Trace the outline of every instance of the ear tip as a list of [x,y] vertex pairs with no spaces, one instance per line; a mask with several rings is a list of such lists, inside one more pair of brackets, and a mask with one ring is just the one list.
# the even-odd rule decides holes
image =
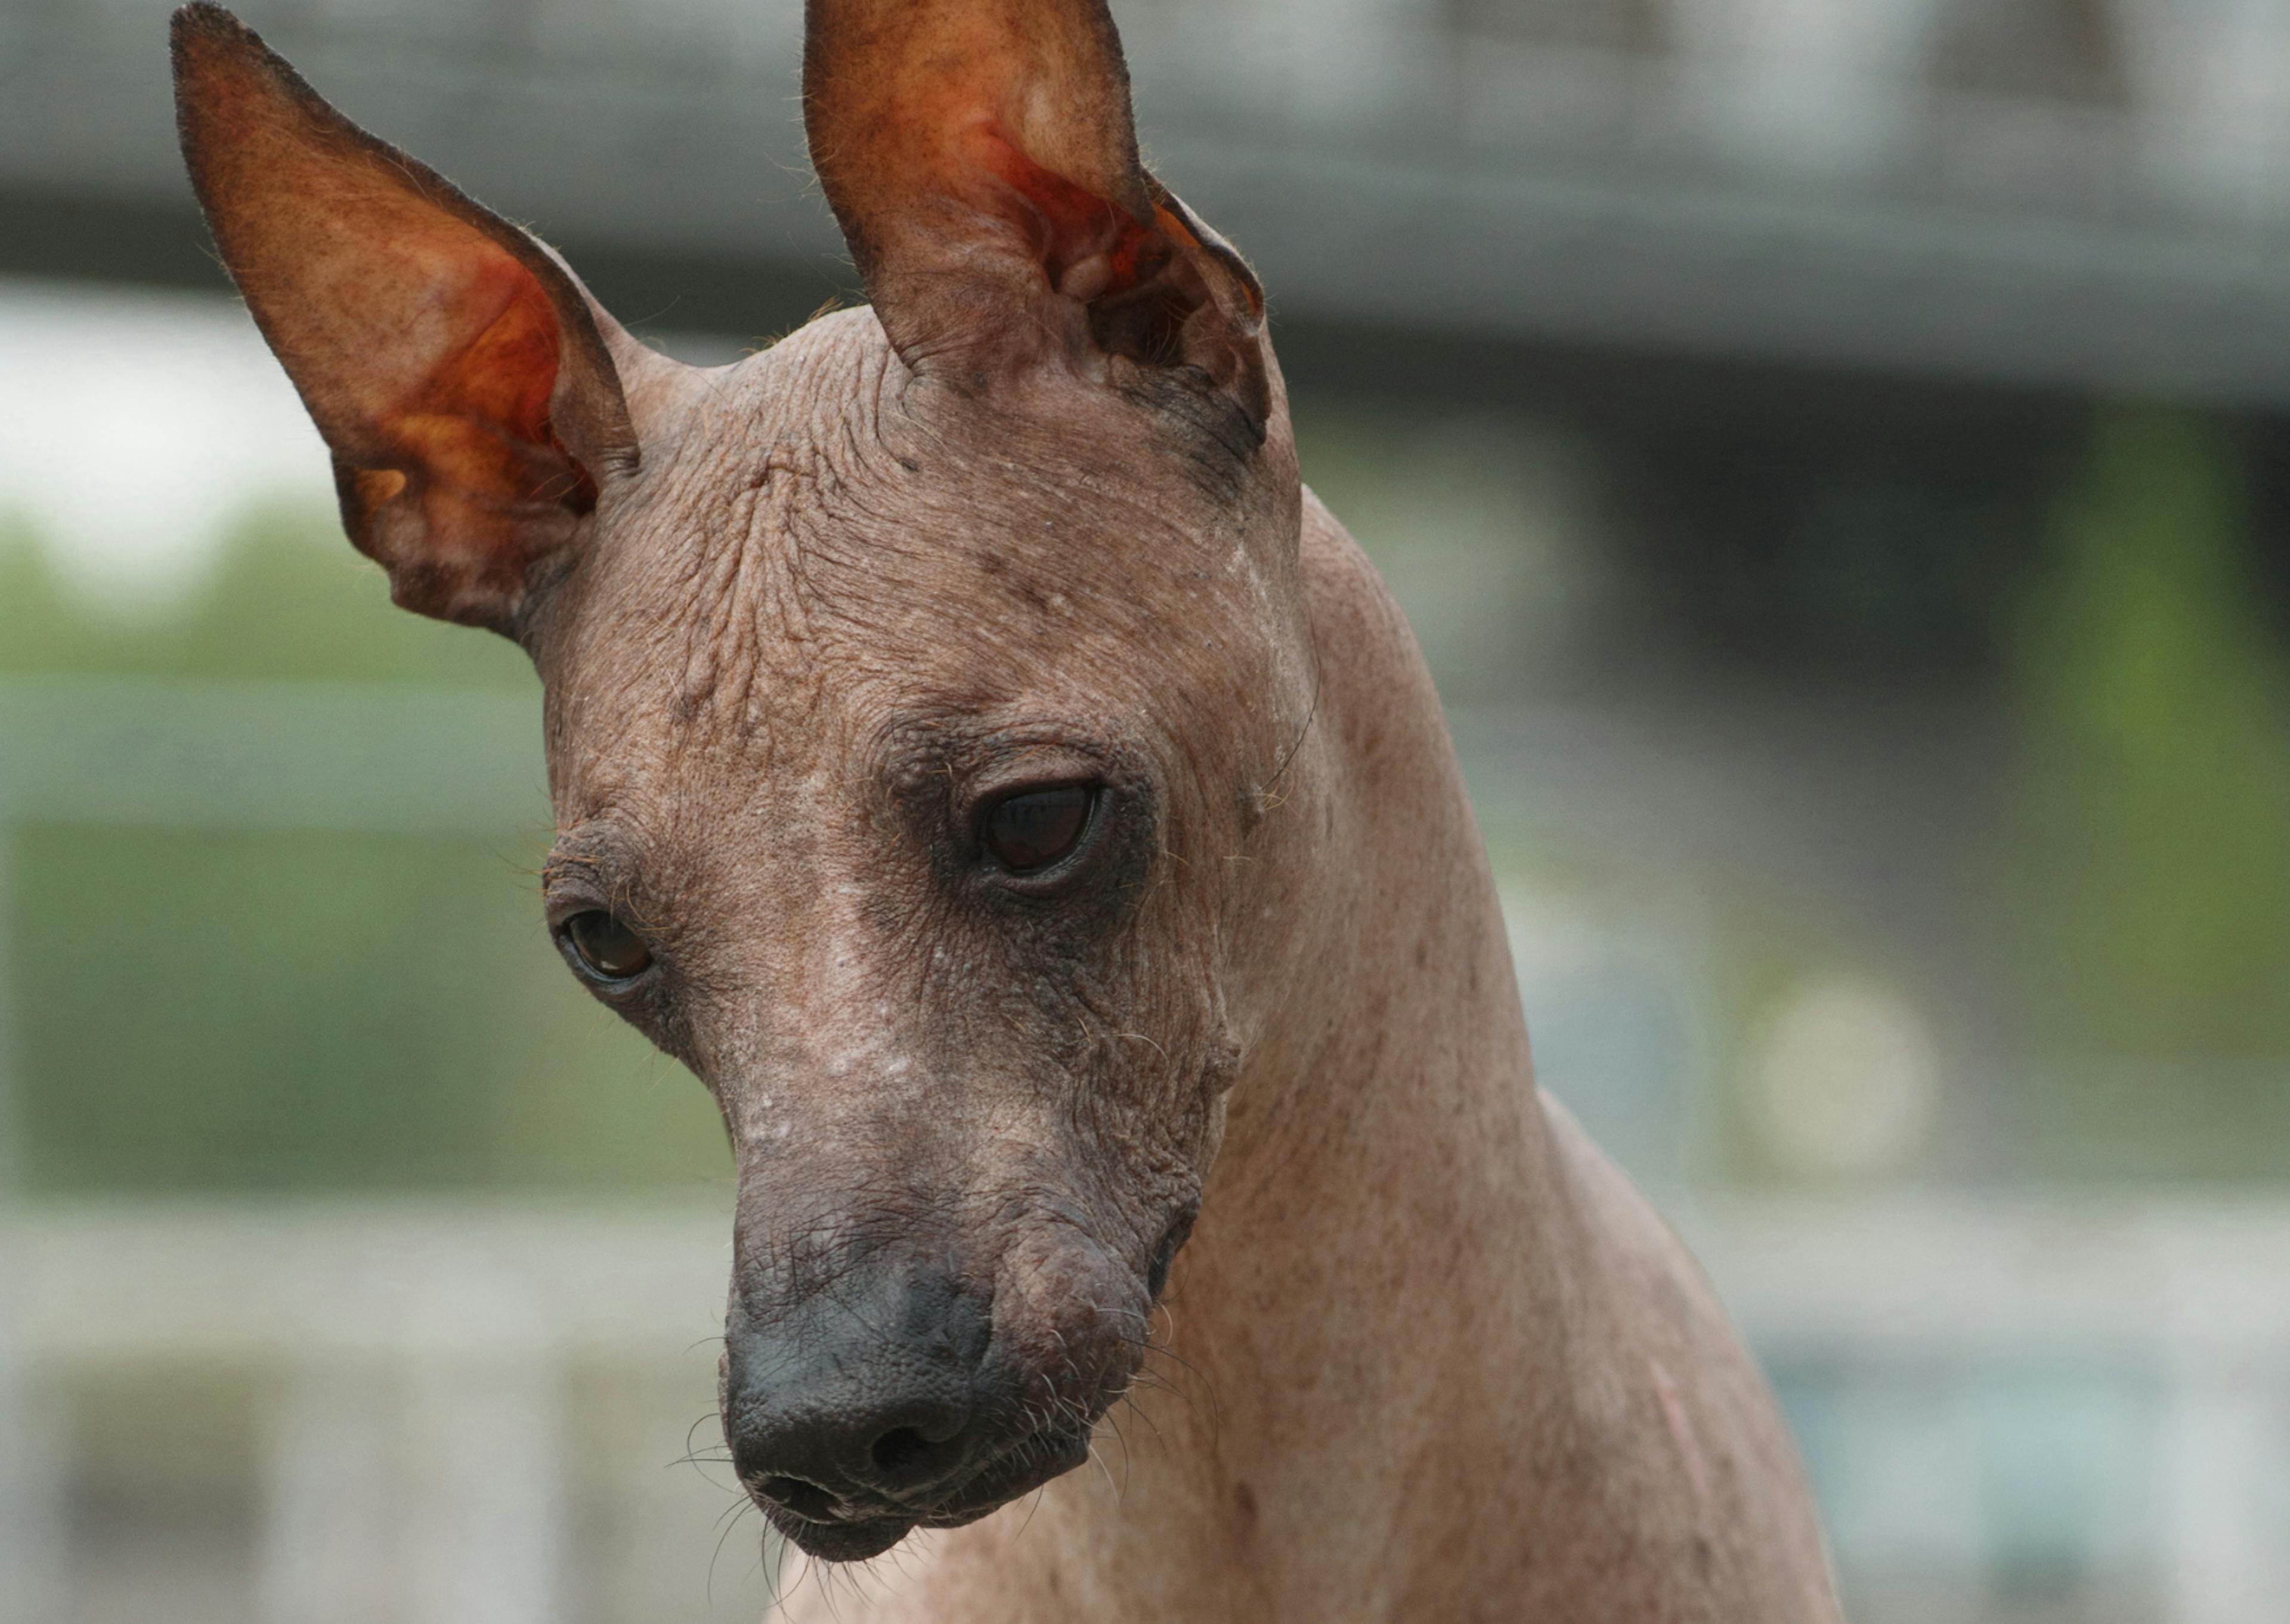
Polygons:
[[186,53],[209,42],[230,44],[256,43],[255,36],[236,15],[213,0],[192,0],[173,12],[170,25],[171,42],[179,65]]
[[259,33],[215,0],[193,0],[172,13],[170,25],[171,59],[179,97],[192,80],[217,72],[253,73],[292,83],[293,69],[273,52]]
[[195,0],[175,11],[171,20],[171,48],[179,135],[188,157],[209,127],[233,123],[248,106],[282,103],[300,108],[303,116],[316,116],[321,123],[340,117],[261,36],[216,0]]
[[260,40],[234,14],[211,0],[196,0],[176,10],[171,20],[170,38],[172,74],[180,103],[195,81],[235,58],[244,60],[262,48]]
[[260,40],[232,13],[212,0],[195,0],[174,12],[170,21],[170,52],[179,142],[192,164],[195,188],[200,176],[196,155],[203,148],[204,128],[212,122],[219,76],[227,81],[235,68],[242,71],[262,48]]

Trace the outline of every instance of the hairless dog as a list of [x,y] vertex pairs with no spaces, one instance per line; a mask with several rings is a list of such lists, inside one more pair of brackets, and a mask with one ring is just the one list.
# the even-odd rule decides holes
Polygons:
[[[788,1608],[941,1624],[1320,1624],[1352,1620],[1788,1624],[1838,1618],[1815,1519],[1771,1398],[1693,1263],[1637,1194],[1535,1084],[1495,892],[1429,680],[1402,616],[1340,524],[1303,486],[1259,285],[1244,260],[1141,166],[1117,36],[1102,0],[811,0],[803,102],[813,164],[870,297],[726,368],[688,368],[632,339],[547,247],[342,118],[224,10],[192,4],[173,28],[182,147],[223,259],[332,449],[345,526],[408,608],[515,637],[540,674],[556,841],[543,876],[548,924],[574,975],[709,1088],[736,1153],[738,1199],[720,1402],[740,1482],[811,1570],[906,1551],[832,1596],[797,1584]],[[1106,1471],[1074,1472],[1117,1427]]]

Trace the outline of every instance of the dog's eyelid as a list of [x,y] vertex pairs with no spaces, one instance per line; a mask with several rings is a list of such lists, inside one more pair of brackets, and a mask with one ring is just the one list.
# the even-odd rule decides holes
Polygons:
[[624,895],[633,887],[643,867],[629,840],[619,832],[586,821],[572,828],[560,830],[556,844],[540,865],[540,880],[545,890],[574,889],[606,900]]
[[974,817],[991,804],[1024,794],[1073,784],[1113,785],[1135,775],[1126,754],[1080,738],[1044,738],[985,755],[957,776],[963,812]]
[[542,906],[546,924],[552,933],[560,932],[571,919],[586,912],[606,914],[657,945],[663,933],[657,907],[625,870],[584,866],[565,869],[543,869]]
[[540,869],[540,882],[543,896],[552,902],[577,898],[589,900],[594,905],[606,900],[609,889],[600,870],[585,860],[560,860],[552,857]]

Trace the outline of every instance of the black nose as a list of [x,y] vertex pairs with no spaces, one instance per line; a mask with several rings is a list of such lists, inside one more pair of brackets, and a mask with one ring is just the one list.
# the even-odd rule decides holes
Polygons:
[[990,1328],[987,1308],[936,1271],[881,1273],[865,1284],[846,1276],[793,1313],[754,1316],[736,1310],[727,1329],[725,1427],[735,1470],[758,1493],[811,1522],[874,1513],[905,1503],[957,1476],[970,1461],[981,1405],[978,1380]]

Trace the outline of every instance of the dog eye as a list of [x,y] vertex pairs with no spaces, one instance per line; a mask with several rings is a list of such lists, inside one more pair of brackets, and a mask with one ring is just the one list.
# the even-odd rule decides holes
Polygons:
[[1076,784],[1018,793],[995,803],[986,812],[981,827],[980,844],[998,866],[1015,875],[1045,869],[1069,854],[1078,844],[1087,827],[1096,795],[1093,786]]
[[584,966],[596,976],[607,980],[627,980],[643,972],[652,964],[652,955],[642,939],[613,915],[601,909],[589,909],[571,916],[564,924],[563,932]]

